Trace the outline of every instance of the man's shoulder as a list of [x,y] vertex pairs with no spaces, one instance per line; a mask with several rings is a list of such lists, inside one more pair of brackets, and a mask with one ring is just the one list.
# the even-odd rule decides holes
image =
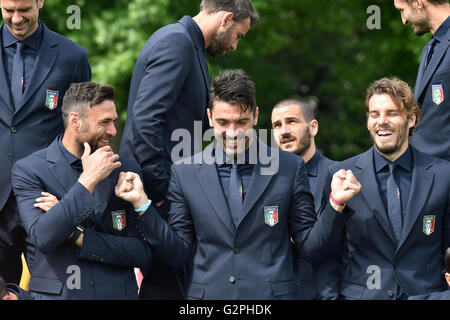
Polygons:
[[[174,23],[165,26],[159,29],[152,34],[147,41],[146,47],[152,47],[161,43],[164,43],[168,45],[193,45],[192,39],[190,37],[189,33],[185,27],[179,23]],[[166,41],[170,40],[170,42]]]
[[68,38],[50,29],[43,24],[44,30],[43,41],[45,41],[51,44],[57,44],[61,46],[67,50],[68,49],[77,52],[86,52],[85,48],[84,48],[75,42]]
[[35,176],[33,175],[40,176],[45,175],[46,170],[43,170],[48,162],[46,161],[48,148],[45,148],[34,152],[18,160],[13,164],[12,169],[12,175],[14,180],[14,176],[30,176],[28,175]]

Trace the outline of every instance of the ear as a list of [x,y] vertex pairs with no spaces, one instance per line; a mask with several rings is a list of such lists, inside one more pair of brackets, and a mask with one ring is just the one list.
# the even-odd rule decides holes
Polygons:
[[253,126],[256,126],[258,121],[259,112],[259,108],[257,106],[256,108],[254,117],[254,121]]
[[423,9],[425,5],[424,6],[424,1],[422,0],[413,0],[411,4],[411,7],[414,7],[418,9]]
[[229,11],[225,12],[224,13],[222,16],[221,26],[224,27],[224,28],[233,23],[233,16],[234,16],[232,12],[227,12]]
[[82,120],[80,115],[76,112],[73,112],[73,111],[69,113],[68,118],[68,127],[76,131],[81,127]]
[[42,9],[42,8],[44,4],[44,0],[38,0],[38,9]]
[[210,127],[214,128],[213,127],[212,113],[210,108],[207,108],[207,114],[209,122]]
[[310,131],[310,135],[314,137],[317,135],[319,127],[318,121],[315,119],[311,121],[310,121],[309,125]]
[[415,126],[416,122],[416,116],[417,115],[413,114],[409,116],[408,117],[408,129],[410,129]]
[[445,273],[445,278],[449,286],[450,286],[450,273],[446,272],[448,273]]

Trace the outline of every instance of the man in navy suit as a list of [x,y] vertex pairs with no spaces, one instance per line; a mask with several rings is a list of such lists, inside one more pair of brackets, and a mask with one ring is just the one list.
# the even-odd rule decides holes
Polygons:
[[[207,129],[206,110],[208,103],[209,73],[206,52],[215,57],[236,49],[239,41],[243,38],[249,29],[256,24],[259,18],[250,0],[225,1],[221,0],[202,0],[200,7],[200,12],[194,17],[185,16],[176,23],[164,27],[155,32],[149,39],[142,50],[135,67],[131,82],[126,121],[121,141],[120,154],[135,158],[140,164],[143,170],[144,184],[146,192],[159,208],[162,216],[166,217],[169,206],[165,201],[170,177],[170,167],[172,163],[172,150],[178,141],[172,141],[172,133],[177,129],[187,130],[191,138],[199,131],[201,135]],[[186,276],[182,270],[171,270],[159,261],[155,261],[148,277],[144,276],[140,296],[145,299],[183,299],[186,293]],[[176,156],[187,157],[202,150],[201,142],[196,149],[193,138],[189,153]]]
[[422,110],[422,119],[417,132],[413,137],[411,142],[412,146],[424,152],[450,161],[450,115],[450,36],[450,5],[448,0],[395,0],[394,5],[401,12],[402,22],[411,25],[415,34],[420,36],[429,32],[433,35],[423,50],[415,86],[415,97]]
[[374,146],[364,153],[329,167],[330,174],[340,175],[345,170],[351,170],[361,185],[361,191],[344,204],[345,227],[342,231],[345,247],[341,254],[343,265],[339,293],[344,299],[405,299],[409,296],[429,293],[446,288],[443,279],[443,254],[450,244],[450,163],[439,158],[422,153],[409,144],[409,140],[419,123],[421,111],[409,86],[398,78],[382,78],[369,86],[366,97],[367,127],[374,142]]
[[112,87],[86,82],[71,85],[65,95],[62,108],[65,132],[59,136],[47,147],[17,161],[12,169],[12,181],[22,223],[27,233],[27,261],[31,276],[29,287],[31,294],[37,299],[139,299],[134,267],[146,269],[151,265],[152,253],[148,245],[140,236],[136,227],[137,218],[146,208],[143,203],[122,197],[121,193],[128,180],[129,171],[139,172],[139,166],[136,162],[120,158],[112,150],[108,143],[117,133],[114,124],[117,117],[114,101],[114,91]]
[[39,9],[43,7],[44,0],[1,0],[0,5],[4,22],[0,27],[0,166],[0,261],[8,263],[0,263],[0,274],[8,282],[19,284],[22,267],[20,255],[24,245],[24,230],[19,226],[16,201],[12,194],[11,179],[11,169],[14,162],[35,151],[48,146],[51,141],[64,130],[61,115],[61,107],[63,96],[70,83],[90,80],[91,73],[86,51],[75,43],[51,31],[38,19]]
[[[328,171],[328,167],[335,162],[321,154],[316,148],[315,141],[315,137],[318,133],[319,125],[314,113],[314,108],[309,102],[296,99],[287,99],[279,102],[274,106],[271,117],[275,140],[278,144],[281,150],[293,153],[302,157],[305,162],[305,166],[309,182],[310,188],[314,198],[314,209],[317,214],[323,206],[328,200],[328,196],[324,197],[324,186]],[[310,300],[315,299],[318,295],[317,290],[322,290],[316,286],[319,279],[315,279],[314,275],[314,271],[318,272],[318,269],[323,269],[318,266],[313,271],[313,265],[309,262],[297,255],[295,257],[295,269],[299,286],[300,295],[300,299],[305,300]]]
[[[193,258],[193,271],[188,292],[188,299],[298,299],[298,290],[293,264],[291,237],[304,257],[314,262],[324,258],[340,238],[335,237],[342,226],[344,216],[338,206],[327,210],[317,219],[307,177],[303,159],[293,154],[269,147],[257,138],[254,130],[258,117],[254,84],[242,70],[233,70],[220,75],[213,81],[208,112],[209,123],[213,128],[215,140],[202,152],[173,165],[168,195],[171,204],[168,223],[150,208],[140,217],[141,223],[138,227],[155,252],[170,266],[181,267]],[[346,201],[350,194],[357,193],[359,186],[350,173],[343,180],[346,189],[337,183],[333,191],[338,201]]]

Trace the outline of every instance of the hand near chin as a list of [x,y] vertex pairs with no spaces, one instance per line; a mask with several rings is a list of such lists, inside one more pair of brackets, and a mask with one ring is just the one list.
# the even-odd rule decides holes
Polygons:
[[83,172],[80,176],[78,181],[82,184],[92,193],[94,192],[96,187],[98,183],[108,177],[111,173],[113,171],[121,166],[121,162],[119,160],[119,155],[115,154],[110,146],[105,146],[98,149],[93,153],[91,155],[91,149],[88,143],[85,142],[84,145],[85,149],[83,154],[81,158],[83,168]]

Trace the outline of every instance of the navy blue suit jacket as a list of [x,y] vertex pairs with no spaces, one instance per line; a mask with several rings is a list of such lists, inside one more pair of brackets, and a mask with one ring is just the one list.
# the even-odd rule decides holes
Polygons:
[[[327,264],[322,263],[314,265],[297,254],[295,256],[295,270],[299,287],[299,291],[300,293],[299,298],[303,300],[308,300],[315,299],[318,294],[326,284],[321,282],[321,274],[327,271]],[[328,171],[328,167],[336,161],[331,160],[324,156],[319,151],[319,159],[315,190],[311,190],[314,198],[314,208],[316,213],[319,213],[322,208],[325,207],[329,197],[324,195],[325,187],[325,183],[327,179]]]
[[[424,65],[426,57],[425,47],[423,52],[415,86],[415,98],[417,99],[422,110],[422,118],[417,131],[412,138],[411,144],[421,151],[450,161],[450,60],[450,28],[443,40],[435,46],[433,57],[424,72]],[[443,99],[441,103],[439,98],[433,102],[433,91],[437,94],[442,87]]]
[[[344,298],[353,299],[395,299],[398,293],[397,284],[408,296],[424,294],[445,289],[446,285],[443,280],[443,253],[450,245],[450,163],[446,161],[423,153],[412,147],[413,161],[413,172],[410,196],[406,213],[404,218],[402,236],[398,244],[394,240],[393,231],[379,193],[375,175],[372,148],[364,153],[330,167],[329,179],[339,169],[351,170],[362,186],[361,191],[347,203],[346,223],[343,232],[345,247],[341,252],[343,263],[343,273],[340,280],[340,288],[335,287]],[[425,225],[428,218],[434,218],[434,228],[428,236]],[[375,270],[379,270],[379,288],[371,286],[377,281],[370,277],[374,275]],[[336,271],[330,276],[331,281],[335,282]]]
[[[3,53],[0,49],[0,166],[1,170],[0,179],[0,210],[4,206],[12,191],[11,180],[11,168],[15,161],[49,145],[57,135],[63,133],[64,129],[61,112],[61,106],[65,92],[71,83],[89,81],[91,77],[91,73],[86,50],[68,39],[50,30],[42,22],[43,32],[41,45],[29,86],[25,90],[22,102],[17,110],[15,110],[10,89],[5,71]],[[51,110],[46,105],[47,90],[58,91],[57,107]],[[0,236],[8,243],[8,230],[0,230]],[[0,27],[0,35],[7,26],[3,23]],[[10,230],[15,226],[9,226]]]
[[[300,253],[312,261],[318,261],[326,255],[328,245],[335,241],[335,232],[343,222],[342,215],[328,211],[317,220],[303,159],[295,155],[280,150],[278,160],[275,159],[278,150],[265,153],[271,154],[272,160],[268,165],[259,161],[254,166],[252,177],[243,205],[243,212],[238,224],[234,225],[221,185],[215,164],[207,161],[194,161],[195,157],[188,160],[194,164],[178,163],[173,165],[169,194],[171,205],[168,224],[153,212],[148,211],[141,218],[145,224],[141,228],[147,240],[162,259],[170,265],[180,266],[187,262],[193,251],[193,274],[188,293],[188,299],[298,299],[298,290],[293,265],[293,258],[290,238],[294,240]],[[266,224],[265,217],[270,208],[276,208],[278,215],[278,222],[274,225]],[[278,170],[275,174],[263,171],[270,167],[274,160],[279,163]],[[205,159],[211,155],[214,141],[200,155]],[[269,148],[260,143],[260,148]]]
[[[140,164],[143,169],[144,184],[146,192],[153,201],[158,202],[166,197],[170,177],[171,151],[178,142],[170,140],[175,129],[185,129],[190,135],[193,145],[194,129],[194,121],[199,121],[200,136],[207,127],[206,112],[208,98],[209,76],[203,36],[191,17],[185,16],[176,23],[164,27],[155,32],[149,39],[142,50],[136,63],[131,82],[126,121],[120,147],[120,153],[128,157],[134,157]],[[186,157],[201,151],[201,142],[198,150],[182,157]]]
[[[83,185],[77,182],[80,172],[70,166],[60,150],[57,139],[48,147],[34,153],[16,162],[12,169],[13,185],[21,220],[28,236],[26,258],[31,276],[29,289],[37,299],[137,299],[137,285],[133,267],[149,268],[152,258],[152,254],[150,248],[137,232],[136,223],[138,215],[131,204],[116,197],[114,190],[120,171],[130,171],[139,172],[139,167],[137,163],[121,158],[122,166],[111,173],[109,177],[99,183],[93,196]],[[58,197],[59,203],[46,212],[32,206],[43,190]],[[82,249],[67,241],[77,224],[85,223],[90,220],[91,227],[85,229]],[[80,269],[80,288],[72,289],[68,283],[72,283],[73,265]],[[125,227],[113,224],[114,217],[113,213],[125,213]]]

